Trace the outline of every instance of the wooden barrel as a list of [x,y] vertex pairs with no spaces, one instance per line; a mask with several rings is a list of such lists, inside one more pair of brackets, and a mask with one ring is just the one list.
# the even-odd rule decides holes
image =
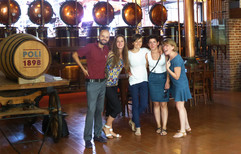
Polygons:
[[61,47],[68,47],[79,46],[79,27],[56,27],[55,33],[56,31],[56,38],[55,36],[56,42],[56,46]]
[[47,27],[26,27],[25,30],[26,28],[26,33],[33,35],[37,37],[43,41],[44,41],[44,43],[48,44],[47,33]]
[[0,27],[0,42],[5,38],[13,34],[16,34],[16,27]]
[[35,36],[28,34],[14,34],[4,39],[3,40],[0,44],[0,68],[6,76],[7,78],[15,80],[19,78],[29,79],[33,79],[38,77],[45,73],[48,69],[51,63],[51,55],[49,50],[45,44]]

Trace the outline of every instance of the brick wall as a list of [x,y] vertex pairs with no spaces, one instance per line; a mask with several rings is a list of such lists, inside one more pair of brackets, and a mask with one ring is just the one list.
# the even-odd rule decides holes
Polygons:
[[224,17],[226,20],[226,36],[227,44],[226,55],[226,59],[224,52],[215,52],[214,55],[216,54],[216,74],[214,77],[215,89],[228,90],[241,90],[241,18],[239,19],[229,19],[229,8],[228,4],[229,0],[225,0],[224,2],[223,0],[223,10],[227,10],[225,15],[224,13]]

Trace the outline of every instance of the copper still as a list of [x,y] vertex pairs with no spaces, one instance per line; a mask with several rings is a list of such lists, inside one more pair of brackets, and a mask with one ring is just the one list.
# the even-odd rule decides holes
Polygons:
[[127,3],[123,8],[122,12],[122,16],[126,24],[132,26],[137,26],[137,24],[141,22],[142,16],[142,12],[141,8],[138,4],[134,3]]
[[100,25],[107,25],[111,23],[114,18],[114,9],[111,4],[110,4],[106,2],[99,2],[94,5],[93,12],[92,12],[95,22]]
[[68,25],[78,25],[81,21],[84,14],[83,8],[81,4],[79,2],[73,1],[67,1],[63,3],[60,8],[60,16],[64,23]]
[[165,7],[161,4],[156,4],[152,6],[149,14],[150,19],[153,24],[157,26],[161,26],[166,22],[167,18],[167,11]]
[[[50,22],[53,15],[53,9],[49,2],[45,1],[43,1],[43,13],[41,10],[41,0],[37,0],[30,3],[28,10],[28,15],[31,21],[36,24],[41,25],[45,24]],[[41,22],[43,22],[42,19],[42,15],[43,17],[44,23]]]
[[[18,20],[21,14],[20,6],[19,5],[16,1],[12,0],[11,1],[9,5],[8,0],[1,0],[0,3],[0,23],[6,25],[11,25],[12,23],[16,23]],[[9,8],[8,6],[10,6],[10,10]],[[9,16],[10,14],[10,18],[9,20]],[[11,10],[10,11],[10,12],[7,11]]]

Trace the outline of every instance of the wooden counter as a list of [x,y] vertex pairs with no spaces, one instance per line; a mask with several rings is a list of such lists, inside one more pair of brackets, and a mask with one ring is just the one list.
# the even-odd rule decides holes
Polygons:
[[59,81],[54,80],[54,76],[46,74],[45,75],[45,82],[38,83],[24,84],[18,84],[17,81],[10,80],[6,78],[4,74],[1,71],[0,74],[0,91],[9,90],[13,90],[30,89],[41,88],[52,87],[65,86],[69,85],[69,81],[64,79]]

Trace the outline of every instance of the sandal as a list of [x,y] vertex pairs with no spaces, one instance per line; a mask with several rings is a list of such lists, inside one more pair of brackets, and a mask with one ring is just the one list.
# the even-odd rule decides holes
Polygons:
[[104,125],[104,127],[102,129],[104,133],[107,138],[108,139],[112,139],[113,137],[113,135],[111,133],[107,134],[105,130],[105,128],[110,130],[110,126]]
[[[184,130],[186,130],[186,133],[191,133],[192,129],[190,127]],[[180,132],[180,130],[177,131]]]
[[141,128],[136,128],[135,135],[137,136],[141,136]]
[[158,134],[162,132],[161,127],[160,127],[156,129],[156,133],[158,133]]
[[108,129],[110,130],[112,136],[117,138],[121,138],[122,136],[119,134],[114,133],[112,128]]
[[188,133],[191,133],[191,128],[190,127],[186,129],[187,134]]
[[173,137],[175,138],[179,138],[183,137],[187,135],[186,132],[180,132],[176,133]]
[[135,124],[130,118],[129,123],[130,126],[132,131],[136,131]]
[[162,129],[160,133],[160,135],[164,136],[167,135],[167,130],[166,129]]

